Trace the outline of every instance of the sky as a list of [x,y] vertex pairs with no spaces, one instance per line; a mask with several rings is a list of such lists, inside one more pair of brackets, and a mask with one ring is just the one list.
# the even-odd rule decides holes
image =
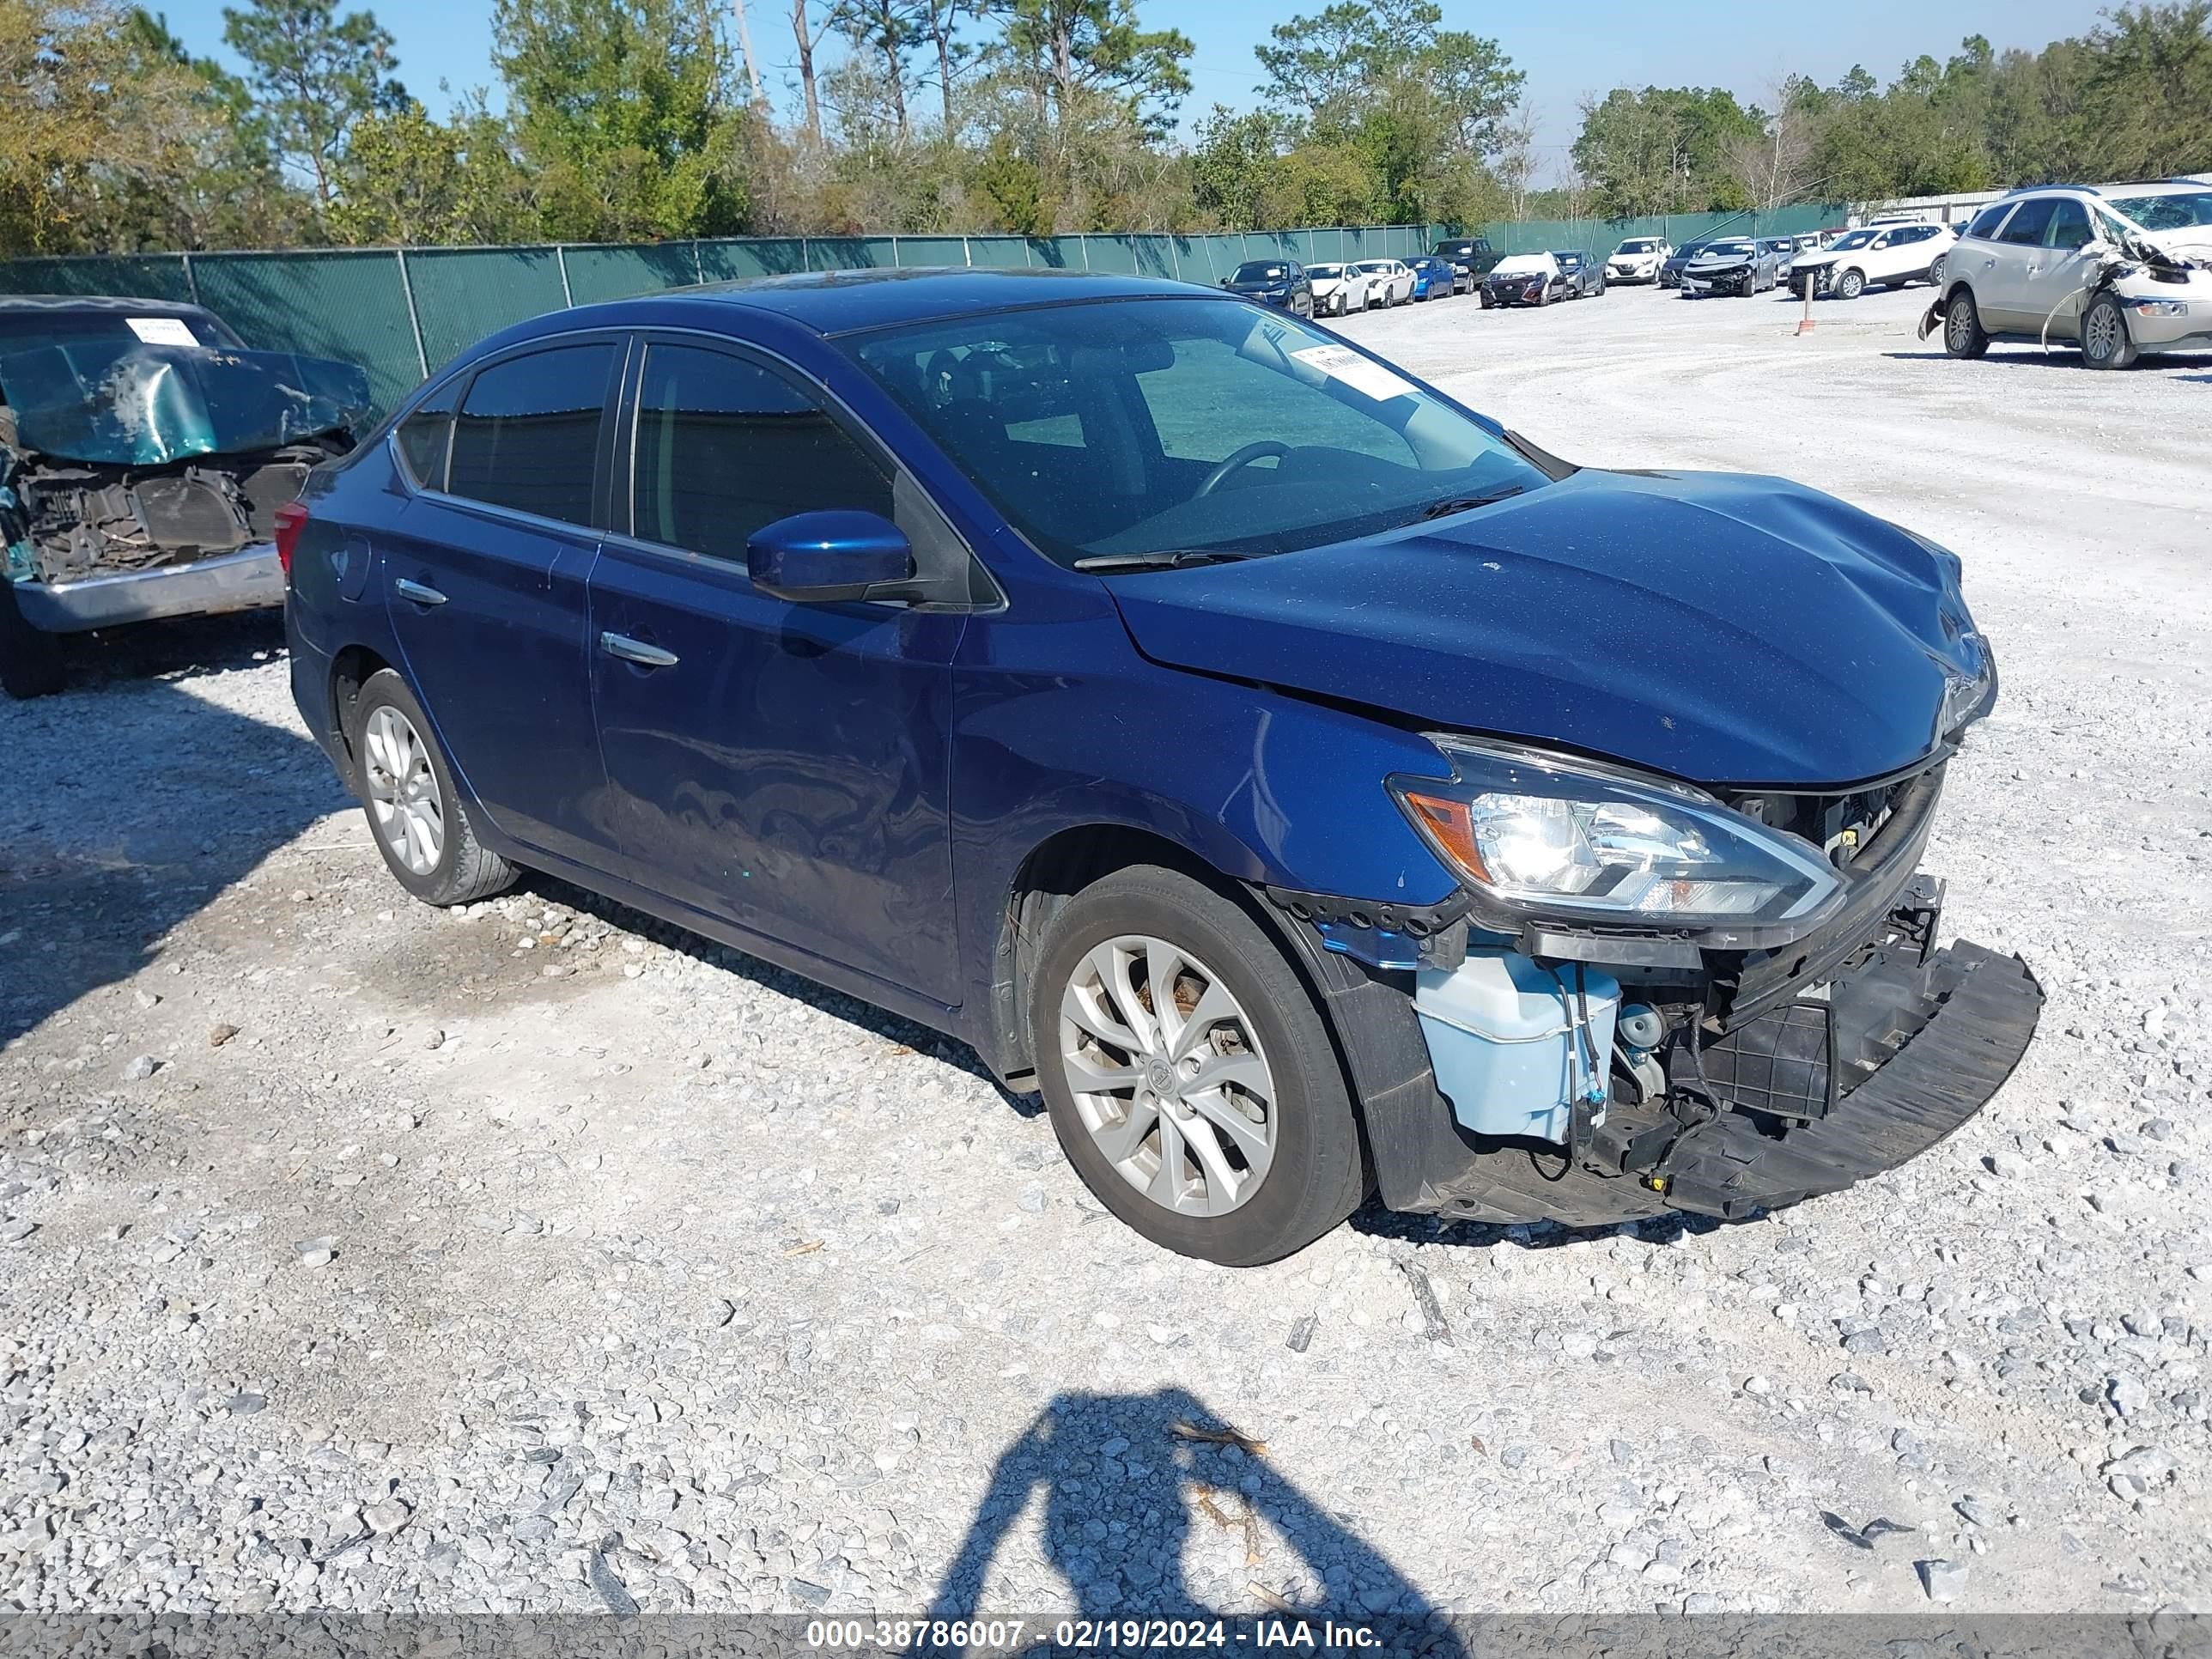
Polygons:
[[[1527,76],[1547,181],[1555,177],[1579,126],[1579,100],[1619,85],[1720,85],[1759,101],[1784,74],[1797,70],[1828,84],[1860,63],[1885,82],[1917,54],[1948,57],[1966,34],[1983,33],[2000,52],[2085,32],[2097,21],[2097,0],[1856,0],[1840,6],[1807,0],[1583,0],[1580,4],[1506,8],[1441,0],[1447,26],[1494,37]],[[1249,108],[1259,76],[1252,49],[1279,21],[1320,10],[1328,0],[1139,0],[1140,18],[1155,27],[1172,23],[1194,39],[1193,92],[1183,107],[1185,127],[1217,103]],[[491,64],[489,0],[368,0],[395,40],[401,80],[435,113],[442,114],[456,96],[480,85],[498,94]],[[221,44],[223,0],[150,0],[192,51],[236,63]],[[772,87],[788,79],[793,52],[785,0],[748,0],[748,17]]]

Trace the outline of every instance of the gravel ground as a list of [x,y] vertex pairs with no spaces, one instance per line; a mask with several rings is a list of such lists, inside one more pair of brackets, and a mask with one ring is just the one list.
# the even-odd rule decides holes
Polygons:
[[[1958,765],[1929,866],[1952,884],[1948,925],[2033,963],[2051,1004],[2021,1073],[1960,1135],[1894,1176],[1753,1224],[1568,1236],[1363,1216],[1289,1263],[1236,1273],[1156,1252],[1103,1215],[1063,1165],[1045,1120],[940,1039],[550,882],[450,915],[406,902],[292,715],[276,629],[258,618],[164,629],[82,657],[72,690],[0,717],[0,1602],[34,1608],[1261,1610],[1262,1592],[1315,1610],[2212,1608],[2211,1425],[2202,1372],[2212,1318],[2209,812],[2206,360],[2102,376],[2015,348],[1956,365],[1912,340],[1922,289],[1822,307],[1814,336],[1792,338],[1793,306],[1627,292],[1541,313],[1483,313],[1467,300],[1352,319],[1346,330],[1562,453],[1596,462],[1773,471],[1830,489],[1954,545],[2007,678],[2003,702]],[[1235,1429],[1265,1448],[1188,1437],[1177,1426]]]

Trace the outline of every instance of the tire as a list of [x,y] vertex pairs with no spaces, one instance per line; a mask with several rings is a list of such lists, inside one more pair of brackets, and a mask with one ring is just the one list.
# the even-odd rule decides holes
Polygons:
[[1926,277],[1930,284],[1940,288],[1942,284],[1948,263],[1948,254],[1937,257],[1932,263]]
[[1478,293],[1479,309],[1493,309],[1494,302],[1491,290],[1486,286]]
[[1944,344],[1947,355],[1958,359],[1977,359],[1984,356],[1990,342],[1978,319],[1978,312],[1970,289],[1961,287],[1951,298],[1946,308],[1944,320]]
[[11,699],[26,700],[52,695],[62,690],[65,679],[60,639],[32,626],[22,615],[10,580],[0,575],[0,687]]
[[[398,673],[386,668],[370,677],[358,695],[349,738],[353,757],[353,783],[380,854],[396,879],[415,897],[446,908],[487,896],[511,885],[518,874],[513,864],[483,846],[425,712]],[[403,730],[412,741],[404,744],[394,742]]]
[[[1030,986],[1030,1022],[1037,1075],[1060,1146],[1091,1194],[1135,1231],[1165,1249],[1224,1266],[1258,1266],[1291,1255],[1343,1222],[1365,1195],[1366,1174],[1346,1077],[1315,1000],[1285,955],[1249,914],[1224,895],[1178,872],[1141,865],[1118,871],[1074,896],[1050,923]],[[1151,984],[1136,982],[1146,966],[1173,955],[1176,1006],[1186,1017],[1206,1005],[1215,1008],[1190,1057],[1169,1064],[1182,1033],[1164,1038],[1151,1019]],[[1194,1063],[1203,1070],[1218,1060],[1240,1075],[1209,1091],[1210,1102],[1184,1101],[1179,1089]],[[1101,1039],[1093,1028],[1146,1042],[1154,1053]],[[1173,1079],[1174,1094],[1153,1094],[1146,1076]],[[1079,1098],[1072,1079],[1108,1084]],[[1073,1069],[1088,1063],[1097,1074],[1085,1080]]]
[[2109,291],[2099,294],[2082,312],[2078,329],[2084,366],[2097,369],[2121,369],[2132,365],[2138,353],[2129,333],[2123,308]]
[[1831,284],[1830,292],[1832,297],[1846,301],[1856,300],[1867,287],[1864,274],[1854,267],[1838,273]]

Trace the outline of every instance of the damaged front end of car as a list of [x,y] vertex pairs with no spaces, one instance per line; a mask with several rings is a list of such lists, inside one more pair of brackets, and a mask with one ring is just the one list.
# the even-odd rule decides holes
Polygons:
[[70,633],[116,623],[282,603],[283,584],[272,543],[276,510],[297,496],[311,468],[347,451],[372,405],[366,374],[353,365],[289,354],[87,338],[0,351],[0,543],[15,604],[28,625],[48,633]]
[[1656,775],[1516,744],[1435,734],[1452,776],[1394,778],[1391,790],[1431,849],[1463,882],[1450,901],[1417,910],[1272,891],[1307,940],[1308,965],[1340,1015],[1383,1198],[1392,1207],[1475,1220],[1593,1225],[1673,1211],[1735,1220],[1847,1187],[1909,1160],[1960,1126],[1990,1099],[2027,1050],[2043,998],[2026,964],[1964,941],[1938,948],[1942,888],[1919,871],[1952,754],[1996,696],[1995,665],[1975,635],[1966,638],[1940,716],[1942,736],[1923,762],[1896,775],[1832,790],[1698,789]]
[[[2093,257],[2080,283],[2062,296],[2042,318],[2037,343],[2047,351],[2055,328],[2066,336],[2078,335],[2102,297],[2109,295],[2118,307],[2118,325],[2125,337],[2096,343],[2100,357],[2126,360],[2136,352],[2202,349],[2212,345],[2212,257],[2201,247],[2167,246],[2103,218],[2109,240],[2082,250]],[[1950,297],[1942,289],[1918,321],[1917,337],[1924,341],[1945,326]]]

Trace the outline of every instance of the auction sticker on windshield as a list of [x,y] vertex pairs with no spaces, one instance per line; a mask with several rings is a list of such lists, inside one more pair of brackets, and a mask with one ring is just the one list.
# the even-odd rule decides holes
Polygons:
[[197,347],[199,343],[183,319],[165,317],[149,318],[127,318],[128,326],[141,342],[149,344]]
[[1329,345],[1308,348],[1292,352],[1291,356],[1375,401],[1385,401],[1398,397],[1413,395],[1415,389],[1412,383],[1346,347]]

